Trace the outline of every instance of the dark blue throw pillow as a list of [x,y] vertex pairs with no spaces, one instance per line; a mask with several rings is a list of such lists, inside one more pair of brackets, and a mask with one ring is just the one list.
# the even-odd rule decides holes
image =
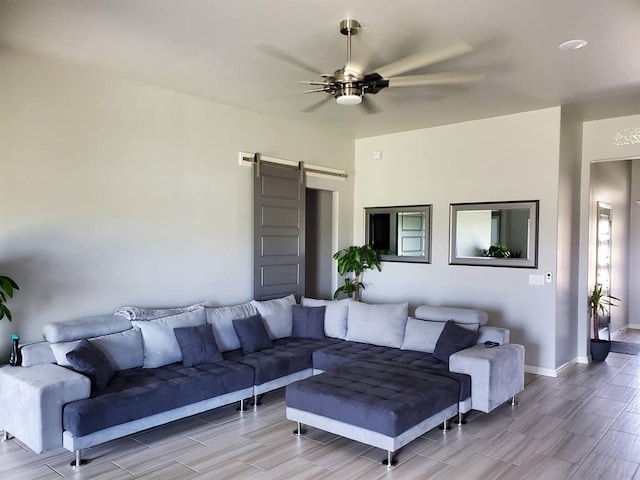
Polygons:
[[325,339],[324,326],[324,321],[326,306],[314,307],[306,307],[294,305],[292,308],[292,314],[293,322],[292,337],[298,338],[317,339]]
[[274,347],[269,337],[261,316],[258,314],[248,318],[232,320],[233,326],[239,339],[243,353],[248,354]]
[[183,356],[183,365],[186,367],[209,363],[216,363],[222,361],[223,357],[216,343],[213,333],[211,325],[206,324],[190,327],[183,327],[175,328],[174,333]]
[[66,354],[67,359],[74,370],[87,376],[91,381],[92,388],[100,390],[106,387],[115,374],[115,373],[108,359],[100,349],[84,338],[75,348]]
[[433,354],[434,357],[443,362],[448,363],[450,355],[464,349],[472,346],[476,343],[477,331],[467,329],[457,325],[453,320],[448,320],[437,341]]

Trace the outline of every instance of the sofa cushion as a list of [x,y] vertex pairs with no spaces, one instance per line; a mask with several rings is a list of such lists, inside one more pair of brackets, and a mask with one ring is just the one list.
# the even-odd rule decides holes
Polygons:
[[449,376],[444,372],[431,372],[418,369],[405,368],[402,364],[394,365],[384,365],[368,362],[356,362],[348,367],[329,372],[292,383],[286,387],[286,402],[287,406],[330,418],[385,435],[395,437],[444,409],[458,404],[459,398],[460,386],[456,379]]
[[133,326],[140,329],[142,333],[143,343],[144,361],[143,366],[146,368],[155,368],[172,363],[182,361],[182,355],[173,330],[178,327],[193,326],[201,325],[206,323],[206,317],[205,310],[203,307],[196,310],[189,311],[175,315],[152,320],[136,320],[131,322]]
[[45,340],[52,343],[58,343],[121,332],[131,328],[131,322],[122,316],[109,314],[97,316],[87,317],[61,322],[47,324],[43,326],[42,331]]
[[[114,370],[122,370],[137,367],[143,365],[143,354],[142,337],[141,332],[137,329],[132,328],[122,332],[90,338],[88,340],[93,344],[98,347],[107,358]],[[74,341],[50,344],[50,348],[54,355],[56,361],[59,365],[69,367],[70,365],[66,357],[67,354],[80,343],[80,339]]]
[[337,300],[335,301],[314,299],[310,298],[302,297],[302,306],[318,307],[321,306],[326,306],[324,327],[326,336],[332,338],[345,339],[347,333],[348,311],[349,305],[352,301],[348,299]]
[[251,302],[263,319],[270,338],[274,339],[290,337],[292,332],[292,306],[296,304],[295,295],[291,295],[281,298],[263,301],[253,301]]
[[272,347],[244,355],[240,350],[224,353],[225,359],[236,361],[251,366],[255,372],[255,385],[261,385],[272,380],[280,378],[293,373],[312,368],[312,353],[316,350],[340,341],[335,339],[299,339],[291,337],[282,339],[274,340]]
[[174,333],[178,342],[183,358],[183,366],[190,367],[206,363],[215,363],[223,360],[222,355],[215,341],[211,326],[207,324],[191,327],[181,327],[174,329]]
[[221,352],[236,350],[240,348],[240,342],[233,326],[232,319],[247,318],[258,313],[255,307],[252,303],[239,304],[240,305],[211,308],[206,308],[207,322],[212,325],[215,339],[218,346]]
[[118,372],[104,390],[92,391],[90,398],[69,402],[63,408],[63,428],[76,436],[82,436],[115,426],[228,393],[252,387],[254,379],[254,373],[250,367],[236,362],[224,361],[217,363],[200,365],[186,368],[180,362],[155,369],[137,368]]
[[462,327],[451,321],[447,321],[441,334],[436,344],[434,351],[433,356],[443,362],[449,363],[449,355],[474,345],[477,336],[477,332]]
[[248,318],[233,320],[233,326],[237,334],[240,341],[242,351],[245,355],[273,347],[273,345],[266,330],[264,323],[260,315],[257,314]]
[[405,333],[408,311],[408,302],[392,304],[382,304],[372,305],[359,302],[353,302],[349,304],[348,319],[348,327],[346,340],[355,342],[370,343],[376,345],[400,348],[403,342]]
[[91,379],[92,388],[100,390],[106,387],[114,375],[114,371],[109,361],[103,352],[85,338],[72,350],[66,354],[67,359],[74,370],[87,376]]
[[306,307],[295,305],[292,307],[293,317],[293,326],[292,337],[299,338],[309,338],[322,339],[326,338],[324,330],[325,316],[325,311],[326,307]]
[[[404,350],[411,350],[429,353],[433,353],[437,342],[447,322],[424,320],[409,317],[407,322],[404,340],[401,348]],[[461,327],[474,332],[478,332],[479,324],[475,323],[456,324]]]

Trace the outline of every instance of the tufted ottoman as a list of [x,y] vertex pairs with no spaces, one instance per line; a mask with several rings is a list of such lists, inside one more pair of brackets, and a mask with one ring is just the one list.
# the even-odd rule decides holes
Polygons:
[[[386,464],[391,465],[393,453],[419,436],[456,415],[461,393],[461,382],[445,372],[430,371],[405,365],[389,365],[364,362],[354,362],[346,367],[333,370],[291,384],[286,387],[286,414],[288,419],[346,437],[388,451]],[[299,424],[297,432],[302,433]]]

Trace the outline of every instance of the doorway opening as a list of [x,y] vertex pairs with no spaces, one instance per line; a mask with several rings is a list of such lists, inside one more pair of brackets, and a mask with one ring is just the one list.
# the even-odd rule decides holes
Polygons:
[[306,207],[305,211],[306,221],[305,288],[305,296],[318,299],[332,299],[332,276],[333,262],[332,258],[333,238],[333,191],[306,188]]

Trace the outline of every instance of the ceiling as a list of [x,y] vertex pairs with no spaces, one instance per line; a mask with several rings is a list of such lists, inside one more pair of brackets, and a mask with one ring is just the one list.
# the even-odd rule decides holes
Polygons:
[[[339,132],[357,138],[452,123],[560,105],[572,105],[588,120],[640,113],[640,0],[194,0],[0,0],[0,45],[67,62],[84,65],[119,76],[208,99],[271,116]],[[302,94],[306,87],[299,80],[319,80],[312,73],[263,53],[260,45],[272,45],[329,74],[346,62],[346,38],[339,33],[339,22],[346,18],[356,18],[364,28],[353,40],[353,59],[369,71],[412,53],[464,41],[474,47],[474,52],[412,73],[482,70],[487,74],[481,83],[461,86],[438,86],[385,89],[369,98],[381,112],[369,115],[361,106],[341,106],[330,100],[312,113],[302,111],[328,94],[324,93]],[[574,37],[588,40],[588,45],[579,51],[560,51],[558,44]]]

